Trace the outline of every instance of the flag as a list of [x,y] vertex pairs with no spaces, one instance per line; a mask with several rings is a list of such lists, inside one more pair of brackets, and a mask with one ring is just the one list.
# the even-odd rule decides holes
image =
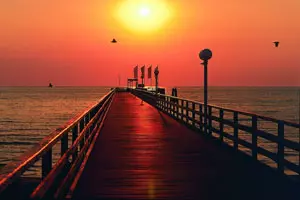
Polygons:
[[141,78],[143,79],[144,78],[145,70],[145,64],[142,68],[141,66]]
[[152,77],[152,65],[150,65],[150,67],[148,69],[148,79],[151,79]]
[[138,67],[137,65],[134,69],[134,78],[137,79],[138,79]]
[[159,73],[158,67],[159,66],[155,67],[154,73],[155,75],[155,72]]

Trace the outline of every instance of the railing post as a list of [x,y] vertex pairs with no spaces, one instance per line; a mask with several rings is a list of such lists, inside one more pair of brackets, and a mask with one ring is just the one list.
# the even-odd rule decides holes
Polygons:
[[212,135],[212,107],[210,106],[208,106],[208,131],[209,135]]
[[[91,118],[91,116],[89,112],[87,116],[87,120],[86,124],[88,124],[90,122]],[[87,138],[90,134],[92,129],[92,127],[89,127],[87,135]]]
[[170,113],[170,115],[171,113],[173,117],[173,111],[172,113],[173,110],[172,105],[173,107],[172,103],[173,103],[172,97],[169,97]]
[[176,114],[176,118],[179,119],[179,103],[177,102],[176,106],[175,104]]
[[186,116],[186,122],[188,125],[189,121],[189,112],[188,108],[189,102],[187,101],[185,102]]
[[202,104],[199,104],[199,109],[200,117],[199,115],[200,119],[200,122],[199,127],[200,125],[200,130],[203,134],[203,113]]
[[68,149],[68,132],[66,133],[65,134],[61,139],[61,158],[64,154]]
[[193,109],[192,114],[192,126],[195,127],[195,104],[196,103],[192,102],[192,111]]
[[218,110],[221,111],[219,113],[220,123],[219,121],[220,133],[220,141],[223,142],[223,137],[224,125],[223,121],[224,117],[224,110],[222,109]]
[[175,99],[174,98],[170,98],[172,99],[171,104],[172,102],[171,107],[171,112],[173,117],[175,117]]
[[42,178],[45,178],[51,170],[52,168],[52,148],[48,150],[42,157]]
[[[80,134],[84,128],[85,124],[85,115],[80,121]],[[84,139],[86,138],[83,137],[80,142],[80,151],[83,147],[84,145]]]
[[258,116],[254,115],[252,117],[252,156],[256,161],[257,159],[257,117]]
[[[72,130],[72,145],[74,143],[78,136],[78,123],[77,123]],[[76,150],[73,155],[72,157],[72,161],[73,161],[77,158],[78,152],[78,146],[77,146]]]
[[233,119],[234,117],[234,149],[237,150],[238,150],[238,112],[235,111],[234,114]]
[[157,97],[155,97],[159,100],[157,100],[158,107],[161,111],[162,109],[162,101]]
[[185,101],[181,100],[181,106],[180,104],[181,108],[181,119],[183,122],[183,106],[184,102]]
[[284,173],[284,143],[283,145],[284,139],[284,123],[283,121],[279,121],[278,124],[278,145],[277,160],[278,158],[277,162],[277,166],[278,170],[280,173]]
[[170,97],[167,98],[168,107],[168,111],[166,111],[170,114],[171,114],[171,110]]

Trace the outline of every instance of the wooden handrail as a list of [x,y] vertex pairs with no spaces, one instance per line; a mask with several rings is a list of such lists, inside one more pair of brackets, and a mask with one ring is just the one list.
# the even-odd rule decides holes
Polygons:
[[[72,160],[71,167],[66,176],[60,185],[58,191],[64,191],[65,187],[67,189],[71,179],[76,176],[76,169],[81,165],[81,161],[87,149],[89,148],[90,140],[94,139],[94,135],[99,131],[99,124],[103,121],[105,113],[108,109],[107,109],[112,99],[106,99],[103,105],[82,131],[72,145],[67,151],[60,159],[55,166],[44,180],[39,184],[31,195],[31,198],[35,198],[42,199],[48,191],[54,184],[58,184],[56,178],[61,174],[64,167],[68,162],[69,158],[71,157],[78,147],[86,135],[87,131],[91,128],[94,123],[95,126],[86,140],[83,147],[80,151],[78,157],[74,160]],[[62,192],[59,193],[62,195]]]
[[[234,112],[238,112],[238,113],[243,115],[250,116],[256,115],[259,119],[262,119],[268,121],[276,122],[283,121],[284,123],[285,124],[296,128],[300,128],[300,124],[293,122],[285,120],[280,120],[275,118],[259,115],[258,115],[254,113],[243,111],[236,110],[228,108],[222,107],[212,104],[208,104],[208,107],[211,107],[217,109],[221,109],[221,110],[234,113]],[[204,105],[204,103],[198,101],[176,97],[168,95],[160,94],[156,94],[153,92],[151,92],[139,89],[131,90],[133,91],[137,91],[149,94],[153,96],[156,96],[160,98],[165,97],[165,98],[169,98],[175,100],[188,101],[188,102],[197,104]]]
[[[300,158],[300,142],[289,140],[284,137],[286,129],[285,127],[288,127],[300,130],[300,124],[284,120],[275,119],[275,118],[258,115],[253,113],[235,110],[209,104],[208,107],[209,112],[208,117],[208,124],[205,123],[203,117],[203,103],[195,101],[156,93],[138,89],[131,90],[132,93],[141,98],[146,100],[150,98],[152,99],[152,105],[156,107],[170,116],[194,129],[204,133],[207,128],[209,135],[220,138],[220,141],[224,142],[224,137],[232,141],[233,143],[233,148],[240,150],[239,145],[251,149],[253,158],[258,160],[258,154],[266,156],[277,163],[277,170],[281,173],[285,173],[284,167],[299,175],[300,169],[300,161],[296,164],[285,159],[284,149],[288,148],[298,152]],[[271,152],[258,145],[258,141],[259,137],[277,144],[277,149],[275,153]],[[277,124],[277,136],[265,130],[260,130],[258,125],[262,122],[271,122]],[[251,142],[247,141],[240,137],[239,131],[243,131],[251,134]],[[241,124],[242,120],[246,120],[244,118],[240,119],[240,115],[250,117],[246,121],[251,121],[250,125]],[[224,125],[231,127],[233,131],[233,134],[226,133],[224,130]],[[225,112],[231,114],[232,118],[228,120],[228,117],[224,118]],[[212,109],[216,109],[216,115],[213,115]],[[218,126],[217,128],[212,121],[217,122]],[[192,112],[191,116],[187,115]],[[193,105],[190,107],[185,105]],[[196,105],[199,109],[195,109]],[[217,135],[211,134],[213,132]]]
[[[91,107],[85,111],[78,117],[74,118],[67,123],[63,128],[54,132],[48,136],[43,139],[39,144],[32,148],[33,149],[20,157],[19,161],[15,161],[8,164],[1,170],[0,179],[0,194],[10,185],[15,181],[19,179],[21,175],[31,167],[39,160],[42,159],[42,167],[47,168],[45,169],[42,168],[42,173],[43,177],[47,176],[52,168],[52,149],[55,144],[59,141],[69,141],[64,138],[71,132],[73,137],[72,140],[73,142],[78,141],[78,130],[80,133],[84,132],[88,133],[87,129],[91,128],[91,120],[95,117],[97,112],[103,109],[103,106],[108,99],[112,99],[115,93],[115,90],[112,90],[102,97],[99,102],[95,104]],[[61,155],[63,156],[68,151],[65,144],[61,144]],[[75,159],[77,155],[73,155]],[[80,129],[79,131],[78,126]]]

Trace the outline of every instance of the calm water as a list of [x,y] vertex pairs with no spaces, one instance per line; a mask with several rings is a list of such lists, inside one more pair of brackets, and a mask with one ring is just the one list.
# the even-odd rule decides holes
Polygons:
[[[71,118],[97,102],[102,96],[111,89],[108,87],[56,87],[52,88],[42,87],[0,87],[0,165],[10,161],[24,152],[54,130],[65,123]],[[300,87],[211,87],[209,90],[209,103],[229,108],[256,113],[258,114],[299,123],[299,95]],[[202,101],[203,97],[203,90],[199,87],[178,87],[178,96],[193,100]],[[299,135],[295,133],[290,137],[298,141]],[[167,92],[171,94],[171,88],[167,88]]]

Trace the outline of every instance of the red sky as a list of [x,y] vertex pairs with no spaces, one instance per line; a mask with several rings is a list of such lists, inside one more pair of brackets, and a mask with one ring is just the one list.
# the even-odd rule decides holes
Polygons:
[[[164,0],[165,4],[172,10],[173,14],[165,24],[157,31],[140,32],[138,26],[136,31],[127,29],[115,16],[118,5],[127,0],[78,0],[74,1],[58,0],[47,1],[33,0],[0,1],[0,86],[28,86],[35,85],[39,86],[48,85],[49,81],[56,85],[70,86],[109,85],[118,85],[118,74],[121,75],[122,84],[126,85],[126,78],[133,76],[133,69],[135,65],[159,65],[160,73],[160,84],[167,86],[192,85],[202,85],[203,79],[203,68],[198,57],[199,51],[205,48],[211,48],[214,57],[209,61],[209,85],[220,86],[300,86],[300,0],[254,0],[250,1],[234,0],[212,0],[208,1],[198,0],[178,1]],[[272,42],[276,40],[280,41],[279,48],[275,48]],[[111,38],[116,38],[119,42],[115,44],[110,43]]]

